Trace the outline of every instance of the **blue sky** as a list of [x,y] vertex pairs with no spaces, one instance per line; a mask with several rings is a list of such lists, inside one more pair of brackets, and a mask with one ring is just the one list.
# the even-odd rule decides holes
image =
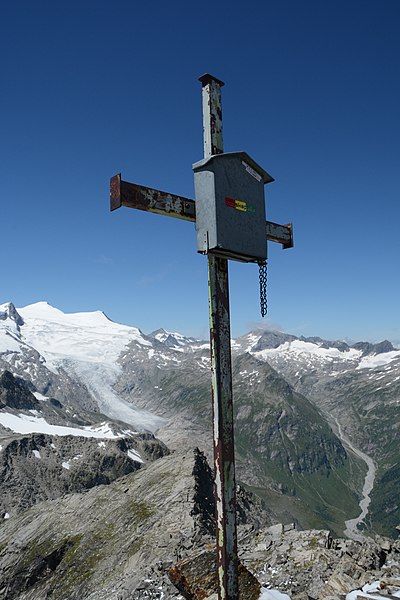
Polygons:
[[[225,81],[223,92],[224,143],[226,151],[245,150],[277,180],[266,188],[268,220],[294,223],[295,248],[283,251],[279,245],[269,243],[269,315],[264,324],[298,334],[340,338],[400,341],[399,303],[400,131],[400,2],[394,0],[221,2],[211,3],[113,1],[15,2],[2,6],[0,40],[2,81],[0,98],[1,242],[1,303],[10,300],[20,307],[43,299],[67,312],[101,309],[115,321],[136,325],[146,332],[161,327],[203,337],[208,335],[206,258],[197,254],[194,225],[125,208],[109,213],[109,177],[120,171],[126,180],[193,197],[192,163],[202,158],[201,85],[196,79],[206,71]],[[232,332],[235,337],[260,324],[257,267],[230,262]]]

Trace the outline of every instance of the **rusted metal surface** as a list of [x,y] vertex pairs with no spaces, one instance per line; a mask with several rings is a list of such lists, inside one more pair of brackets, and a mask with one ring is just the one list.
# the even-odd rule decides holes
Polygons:
[[[209,308],[212,387],[213,427],[215,487],[216,533],[218,590],[219,600],[239,600],[238,584],[238,570],[236,504],[232,380],[228,271],[228,260],[208,253]],[[220,88],[223,83],[207,74],[200,78],[202,85],[204,141],[204,158],[223,152],[221,95]]]
[[123,181],[120,174],[111,178],[110,183],[110,209],[114,210],[122,206],[164,215],[195,222],[195,204],[194,200],[136,184]]
[[121,185],[121,174],[118,174],[110,178],[110,210],[112,211],[116,209],[121,207],[120,189]]
[[[110,179],[110,210],[112,211],[124,206],[158,214],[162,214],[196,223],[196,209],[195,200],[154,189],[121,180],[121,174],[117,174]],[[270,241],[281,243],[285,249],[293,247],[292,224],[280,225],[272,222],[266,221],[266,238]]]
[[292,224],[282,225],[267,221],[266,224],[266,234],[267,240],[275,242],[282,244],[284,249],[291,248],[294,246],[293,233]]
[[220,80],[207,73],[199,78],[202,83],[203,124],[204,158],[223,152],[222,117],[221,87],[225,84]]
[[233,406],[230,336],[228,269],[228,260],[210,254],[208,258],[211,361],[212,377],[213,434],[214,446],[215,491],[217,540],[217,566],[220,600],[236,600],[238,596],[238,586],[237,571],[238,565],[237,544],[235,467],[234,444]]
[[[177,588],[183,597],[189,600],[204,600],[215,594],[218,589],[215,548],[210,548],[196,553],[180,561],[168,571],[168,576],[170,580]],[[257,579],[243,564],[239,563],[238,572],[240,600],[258,600],[260,596],[261,586]]]

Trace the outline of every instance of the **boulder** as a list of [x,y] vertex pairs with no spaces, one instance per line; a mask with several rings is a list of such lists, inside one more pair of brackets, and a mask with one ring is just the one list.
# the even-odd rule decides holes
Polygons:
[[[216,549],[212,548],[198,553],[177,563],[174,567],[169,570],[168,575],[171,581],[183,596],[188,600],[203,600],[207,598],[209,600],[214,597],[218,590],[217,569],[217,556]],[[260,595],[261,587],[259,582],[255,577],[243,564],[239,563],[238,573],[239,581],[239,596],[241,600],[258,600]]]

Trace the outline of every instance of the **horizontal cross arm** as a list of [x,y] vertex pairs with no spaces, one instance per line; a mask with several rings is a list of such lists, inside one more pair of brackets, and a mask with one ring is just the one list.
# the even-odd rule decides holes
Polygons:
[[[117,174],[110,179],[110,207],[111,211],[124,206],[158,214],[165,215],[196,223],[196,209],[194,200],[136,184],[121,180],[121,174]],[[266,221],[266,239],[274,242],[281,243],[285,249],[293,247],[293,239],[292,224],[282,225]]]
[[119,173],[110,179],[110,207],[111,211],[124,206],[150,212],[174,217],[190,221],[195,223],[195,204],[194,200],[172,194],[158,190],[123,181]]
[[283,244],[283,249],[291,248],[294,246],[293,235],[293,229],[291,224],[282,225],[267,221],[266,226],[267,240]]

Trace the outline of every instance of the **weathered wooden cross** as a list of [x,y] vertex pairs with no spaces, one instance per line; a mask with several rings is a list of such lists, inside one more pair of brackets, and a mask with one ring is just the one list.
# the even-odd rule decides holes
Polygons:
[[209,300],[214,452],[217,563],[219,594],[219,600],[239,600],[236,513],[236,492],[235,475],[230,324],[228,279],[228,259],[263,263],[267,255],[267,240],[281,243],[285,249],[293,246],[292,226],[265,222],[264,184],[274,180],[244,152],[223,154],[221,92],[223,82],[208,74],[201,77],[202,87],[204,141],[204,159],[193,166],[195,177],[196,202],[191,199],[154,189],[123,181],[120,174],[110,178],[110,197],[111,211],[124,206],[186,220],[196,224],[198,251],[208,255]]

